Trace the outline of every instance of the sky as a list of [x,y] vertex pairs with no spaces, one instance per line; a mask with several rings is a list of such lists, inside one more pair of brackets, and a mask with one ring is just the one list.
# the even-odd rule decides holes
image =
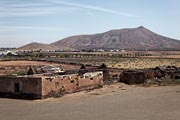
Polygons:
[[84,34],[92,34],[105,32],[113,29],[134,28],[141,26],[143,26],[161,35],[180,40],[180,0],[0,0],[0,47],[19,47],[26,44],[33,42],[46,43],[51,43],[64,38],[75,35]]

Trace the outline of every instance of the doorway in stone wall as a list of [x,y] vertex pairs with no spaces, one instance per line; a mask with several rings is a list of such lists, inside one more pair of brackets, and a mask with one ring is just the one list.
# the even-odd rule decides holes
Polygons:
[[20,84],[18,83],[14,83],[14,91],[16,94],[20,93]]

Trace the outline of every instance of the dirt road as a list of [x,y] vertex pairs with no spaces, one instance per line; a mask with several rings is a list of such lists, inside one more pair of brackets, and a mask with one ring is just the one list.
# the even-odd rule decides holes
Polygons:
[[146,88],[142,87],[129,87],[109,88],[106,92],[106,88],[99,90],[86,93],[79,93],[72,95],[68,95],[62,98],[44,100],[42,101],[30,101],[20,100],[4,99],[0,98],[0,119],[3,120],[179,120],[180,116],[180,86],[167,86],[165,87],[150,87]]

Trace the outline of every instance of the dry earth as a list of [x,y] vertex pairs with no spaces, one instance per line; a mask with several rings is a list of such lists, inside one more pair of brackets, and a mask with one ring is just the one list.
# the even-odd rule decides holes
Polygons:
[[58,65],[58,64],[46,62],[30,61],[0,61],[0,66],[35,66],[48,65]]
[[179,120],[180,116],[179,112],[180,110],[180,101],[179,103],[180,95],[180,86],[149,87],[145,88],[143,87],[129,86],[121,84],[106,86],[104,88],[93,91],[76,93],[75,94],[67,95],[61,98],[43,100],[41,101],[28,101],[24,100],[4,99],[0,98],[0,118],[3,120],[35,120],[33,119],[42,120]]
[[24,67],[29,66],[41,66],[48,65],[61,66],[65,69],[67,70],[72,69],[77,69],[81,67],[77,65],[62,64],[59,64],[51,62],[46,62],[32,61],[23,61],[19,60],[21,61],[0,61],[0,66],[4,67],[9,66],[20,66]]
[[159,59],[157,58],[145,59],[141,58],[138,58],[134,59],[129,59],[125,61],[121,62],[110,62],[106,64],[110,67],[117,68],[133,69],[139,69],[150,68],[154,68],[158,66],[173,66],[180,67],[180,59],[176,59],[160,58]]
[[160,55],[158,56],[142,56],[145,58],[170,58],[179,59],[180,57],[180,55],[162,55],[164,56]]
[[79,69],[81,67],[77,65],[63,64],[58,64],[50,62],[46,62],[30,61],[0,61],[0,74],[15,74],[19,72],[26,72],[29,66],[33,66],[35,67],[40,66],[38,67],[47,65],[59,66],[63,68],[65,70]]

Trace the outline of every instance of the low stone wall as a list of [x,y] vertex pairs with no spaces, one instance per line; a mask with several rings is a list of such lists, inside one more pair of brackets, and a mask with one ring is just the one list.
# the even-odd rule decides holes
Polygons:
[[120,76],[120,82],[122,82],[128,84],[139,84],[144,82],[145,78],[144,73],[141,71],[123,71]]
[[37,77],[25,77],[9,76],[0,76],[0,97],[13,98],[31,99],[38,99],[42,97],[41,92],[42,88],[41,83],[41,78]]
[[77,92],[79,91],[93,89],[97,88],[102,87],[103,79],[103,72],[89,72],[91,73],[86,73],[82,75],[75,74],[69,75],[58,76],[50,77],[43,77],[42,80],[42,95],[44,98],[51,97],[58,97],[64,94]]
[[65,75],[58,75],[52,76],[48,75],[46,76],[42,75],[26,76],[21,77],[15,76],[0,76],[0,97],[12,98],[29,99],[40,99],[50,97],[58,97],[64,94],[72,93],[84,90],[88,90],[102,87],[103,79],[103,73],[102,71],[96,72],[88,72],[81,75],[77,74]]
[[120,78],[119,81],[127,84],[139,84],[144,83],[148,80],[157,79],[155,80],[164,78],[169,79],[174,79],[178,78],[178,77],[180,74],[180,69],[173,66],[168,66],[166,67],[158,67],[153,69],[149,69],[133,70],[125,70],[120,74]]

